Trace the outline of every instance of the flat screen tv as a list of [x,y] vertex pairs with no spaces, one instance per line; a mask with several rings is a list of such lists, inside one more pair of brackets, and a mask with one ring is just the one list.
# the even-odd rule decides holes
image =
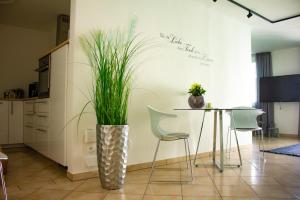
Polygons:
[[295,75],[277,76],[260,78],[260,93],[259,91],[260,102],[300,102],[300,73]]

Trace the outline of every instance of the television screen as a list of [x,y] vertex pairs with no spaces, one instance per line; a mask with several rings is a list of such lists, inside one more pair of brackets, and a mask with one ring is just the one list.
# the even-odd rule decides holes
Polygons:
[[295,74],[297,75],[276,76],[272,77],[266,77],[260,78],[260,93],[259,91],[260,102],[300,102],[300,74]]

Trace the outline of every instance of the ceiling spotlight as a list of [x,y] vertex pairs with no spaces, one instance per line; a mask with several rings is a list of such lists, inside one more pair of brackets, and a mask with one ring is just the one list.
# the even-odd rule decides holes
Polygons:
[[217,2],[217,0],[213,0],[213,2]]
[[250,10],[249,13],[247,15],[248,18],[252,17],[253,14],[252,14]]

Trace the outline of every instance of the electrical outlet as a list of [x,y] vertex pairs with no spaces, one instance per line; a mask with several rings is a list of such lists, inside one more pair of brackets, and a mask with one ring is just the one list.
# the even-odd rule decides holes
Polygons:
[[86,146],[86,153],[88,154],[92,154],[96,153],[96,144],[89,144],[87,145]]
[[96,141],[96,130],[94,129],[87,129],[85,130],[84,139],[84,143],[95,143]]

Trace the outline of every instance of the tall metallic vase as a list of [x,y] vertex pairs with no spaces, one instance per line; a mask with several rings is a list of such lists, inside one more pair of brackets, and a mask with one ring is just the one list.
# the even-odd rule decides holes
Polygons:
[[113,190],[122,188],[125,179],[126,171],[127,158],[128,142],[128,132],[129,128],[128,125],[97,125],[96,129],[97,131],[97,155],[99,175],[102,187],[105,189]]

